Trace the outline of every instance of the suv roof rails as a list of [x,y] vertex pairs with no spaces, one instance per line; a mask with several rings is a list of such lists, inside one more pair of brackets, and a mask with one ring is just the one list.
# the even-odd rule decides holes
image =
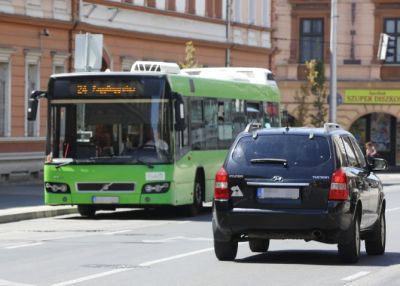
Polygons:
[[248,133],[252,131],[257,129],[261,129],[262,128],[262,124],[258,122],[250,122],[246,127],[244,130],[244,132]]
[[339,124],[335,123],[325,123],[324,126],[325,133],[326,131],[327,133],[331,131],[342,129],[342,128]]

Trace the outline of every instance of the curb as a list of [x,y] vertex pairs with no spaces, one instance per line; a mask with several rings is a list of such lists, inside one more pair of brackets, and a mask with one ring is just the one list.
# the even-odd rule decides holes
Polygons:
[[48,207],[38,206],[40,207],[17,208],[2,210],[0,210],[0,224],[25,220],[44,218],[78,213],[77,207]]

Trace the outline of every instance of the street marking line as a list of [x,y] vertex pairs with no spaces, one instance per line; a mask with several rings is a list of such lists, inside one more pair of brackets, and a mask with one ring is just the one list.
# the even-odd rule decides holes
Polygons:
[[394,208],[386,209],[386,212],[390,212],[400,210],[400,207],[398,207]]
[[106,232],[102,234],[107,235],[111,235],[123,233],[130,232],[133,230],[119,230],[121,231]]
[[164,258],[156,260],[146,262],[139,264],[139,266],[144,267],[150,266],[156,264],[178,259],[185,257],[203,253],[208,252],[214,250],[213,246],[212,248],[208,248],[190,252],[177,255]]
[[5,247],[5,249],[14,249],[26,247],[41,245],[44,243],[40,242],[37,242],[39,243],[35,243],[25,244],[17,245]]
[[131,268],[119,268],[121,269],[117,269],[104,272],[87,276],[79,278],[73,280],[65,281],[63,282],[50,285],[51,286],[62,286],[71,285],[86,281],[102,277],[112,275],[118,273],[128,271],[133,269]]
[[[119,268],[121,269],[117,269],[104,272],[87,276],[82,277],[75,279],[54,284],[50,285],[51,286],[64,286],[71,285],[98,278],[107,276],[135,269],[136,268]],[[215,248],[205,248],[207,249],[203,249],[195,251],[169,257],[168,257],[161,259],[150,261],[139,264],[139,266],[144,267],[168,261],[179,259],[185,257],[203,253],[208,252],[214,249]]]
[[369,274],[371,272],[365,271],[361,271],[359,272],[358,272],[352,275],[341,279],[342,280],[347,281],[351,281],[359,278]]

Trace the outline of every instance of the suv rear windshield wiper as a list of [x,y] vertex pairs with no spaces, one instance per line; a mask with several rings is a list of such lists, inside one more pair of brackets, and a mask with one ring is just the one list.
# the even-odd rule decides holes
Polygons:
[[288,165],[288,161],[286,159],[272,158],[254,158],[256,159],[252,159],[249,161],[253,164],[260,164],[264,163],[277,164],[281,164],[285,167],[289,166]]

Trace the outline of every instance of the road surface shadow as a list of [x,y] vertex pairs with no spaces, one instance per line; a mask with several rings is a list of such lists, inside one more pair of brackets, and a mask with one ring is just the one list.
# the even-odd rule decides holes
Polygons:
[[359,266],[388,266],[395,265],[400,263],[400,253],[392,252],[387,252],[383,255],[375,256],[369,255],[364,251],[361,252],[361,256],[359,262],[355,264],[345,264],[339,259],[338,252],[333,250],[284,250],[280,251],[271,251],[262,254],[258,254],[244,258],[235,260],[236,262],[241,263],[275,264],[291,264],[314,265],[342,265],[358,267]]
[[83,217],[78,214],[65,217],[61,217],[58,219],[65,220],[175,220],[179,221],[184,220],[204,222],[208,221],[211,222],[211,208],[207,207],[203,208],[199,215],[192,217],[187,216],[184,211],[179,208],[165,207],[166,208],[148,209],[149,210],[141,209],[120,209],[116,211],[98,211],[93,218]]

